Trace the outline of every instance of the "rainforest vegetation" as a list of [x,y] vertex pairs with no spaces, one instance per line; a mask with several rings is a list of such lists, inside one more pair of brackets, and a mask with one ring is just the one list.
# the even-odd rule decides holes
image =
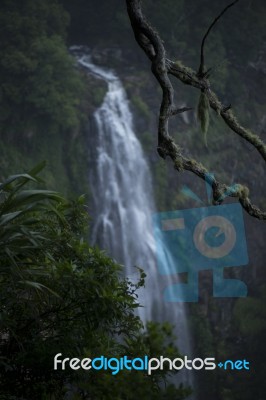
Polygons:
[[[80,44],[89,47],[95,63],[115,69],[126,89],[135,118],[135,127],[152,171],[156,205],[160,211],[195,207],[196,203],[181,192],[182,185],[187,185],[206,203],[205,184],[187,172],[177,173],[170,164],[161,160],[157,154],[157,120],[161,93],[150,71],[150,65],[135,42],[124,2],[120,0],[99,1],[69,0],[1,0],[0,9],[0,201],[0,400],[64,399],[183,399],[190,393],[188,388],[172,386],[165,370],[148,377],[144,374],[123,372],[113,380],[110,374],[85,373],[53,370],[52,360],[56,353],[64,353],[69,357],[95,355],[118,356],[127,354],[133,357],[165,355],[171,357],[178,354],[170,324],[150,322],[145,330],[135,311],[139,304],[137,294],[139,288],[145,286],[145,273],[140,268],[138,282],[132,282],[123,276],[123,266],[117,264],[104,250],[90,246],[91,211],[87,172],[92,162],[89,151],[95,132],[92,127],[93,112],[102,102],[106,89],[105,85],[81,71],[68,49],[71,45]],[[216,299],[212,297],[212,276],[207,272],[201,274],[200,303],[188,306],[190,328],[194,338],[194,352],[199,357],[250,359],[251,372],[227,374],[222,371],[198,373],[197,399],[238,400],[264,399],[266,388],[265,376],[266,290],[264,223],[244,214],[250,262],[248,266],[228,269],[227,277],[241,277],[249,287],[248,297],[241,299]],[[228,12],[211,34],[206,45],[206,64],[212,68],[210,82],[225,104],[230,104],[241,122],[266,140],[265,96],[266,78],[266,6],[263,0],[243,0]],[[199,92],[178,82],[175,86],[178,105],[192,108],[191,112],[180,116],[170,123],[171,133],[185,151],[201,161],[228,184],[240,182],[248,186],[254,203],[265,209],[265,168],[254,150],[226,128],[217,114],[211,112],[206,147],[196,116]],[[144,11],[164,41],[169,57],[196,70],[199,64],[201,40],[210,23],[228,2],[204,0],[169,0],[161,1],[143,0]]]

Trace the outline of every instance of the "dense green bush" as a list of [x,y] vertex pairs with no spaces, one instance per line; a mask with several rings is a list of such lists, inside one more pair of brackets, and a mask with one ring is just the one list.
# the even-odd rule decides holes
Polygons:
[[37,1],[30,0],[23,2],[16,0],[7,1],[3,0],[0,7],[0,33],[1,37],[0,50],[0,104],[1,110],[0,125],[1,131],[7,131],[10,135],[12,131],[31,133],[35,131],[40,125],[45,124],[46,129],[72,128],[78,124],[77,108],[81,95],[81,82],[80,77],[74,67],[74,62],[68,53],[64,41],[66,28],[68,21],[68,15],[58,3],[57,0]]
[[141,399],[184,399],[189,390],[168,385],[163,389],[162,383],[167,380],[168,371],[158,371],[149,377],[145,371],[123,371],[114,377],[110,371],[53,371],[53,358],[58,353],[62,353],[64,357],[95,357],[101,355],[109,357],[120,357],[126,355],[130,357],[160,356],[179,357],[170,326],[150,323],[144,332],[142,322],[135,312],[138,306],[137,295],[138,288],[144,285],[145,274],[140,270],[140,280],[134,284],[122,276],[122,266],[118,265],[102,251],[87,244],[85,227],[89,223],[83,197],[73,202],[69,202],[57,193],[30,187],[42,182],[37,176],[42,164],[29,173],[11,176],[0,187],[0,376],[0,393],[6,398],[24,399],[28,400],[37,399],[135,399],[137,394]]

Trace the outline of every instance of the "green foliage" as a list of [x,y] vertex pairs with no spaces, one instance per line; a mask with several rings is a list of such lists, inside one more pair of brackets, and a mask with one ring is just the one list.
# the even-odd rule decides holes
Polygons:
[[[40,0],[29,0],[22,2],[15,0],[8,1],[2,0],[0,8],[0,32],[1,36],[0,51],[0,139],[0,179],[21,169],[26,169],[42,160],[47,160],[47,167],[43,173],[48,186],[69,194],[75,191],[87,192],[87,180],[81,173],[87,164],[87,155],[84,144],[84,136],[79,132],[81,121],[80,103],[83,99],[83,80],[75,65],[73,58],[69,55],[65,44],[66,28],[69,21],[69,17],[57,0],[48,0],[44,2]],[[79,147],[73,140],[79,136]]]
[[85,99],[87,102],[85,111],[88,112],[88,110],[91,114],[95,109],[96,108],[100,107],[103,102],[105,96],[107,91],[107,87],[106,82],[103,81],[93,77],[94,76],[89,76],[85,75],[86,89],[87,95],[86,93]]
[[[168,48],[172,54],[178,49],[182,38],[186,31],[186,26],[178,23],[182,14],[184,7],[184,0],[169,0],[162,2],[158,3],[152,0],[146,0],[143,2],[145,12],[151,21],[154,26],[158,31],[161,36],[165,41]],[[183,47],[181,44],[181,48]]]
[[[110,400],[114,398],[119,399],[123,399],[134,400],[138,398],[145,400],[153,399],[158,400],[168,399],[179,400],[183,399],[191,393],[191,390],[180,385],[178,389],[172,384],[167,383],[168,370],[164,369],[163,371],[156,371],[150,376],[140,373],[140,371],[129,371],[123,370],[116,375],[114,380],[107,371],[100,375],[97,373],[92,374],[93,385],[90,383],[84,384],[83,389],[91,388],[92,398],[96,399],[101,398]],[[147,323],[147,331],[135,336],[127,337],[124,342],[117,349],[117,357],[126,354],[133,358],[138,357],[147,353],[150,357],[156,357],[160,354],[164,354],[167,357],[174,358],[180,356],[177,351],[173,343],[174,339],[171,326],[167,323],[160,325],[156,323]],[[164,385],[165,389],[161,390]],[[76,398],[81,399],[81,397]]]
[[168,384],[164,390],[161,383],[167,381],[168,371],[158,371],[150,377],[146,372],[136,372],[123,371],[114,377],[110,371],[74,371],[70,369],[53,371],[53,359],[56,353],[62,353],[64,357],[92,358],[101,355],[109,357],[121,357],[125,355],[138,357],[149,356],[179,356],[172,333],[171,326],[167,325],[148,324],[145,332],[140,318],[134,313],[138,306],[137,295],[138,288],[144,285],[144,273],[140,270],[140,282],[134,283],[121,277],[122,267],[109,258],[103,251],[89,246],[84,239],[85,227],[88,223],[88,217],[84,207],[84,196],[73,202],[69,202],[57,193],[31,187],[41,182],[38,173],[43,168],[42,164],[25,174],[12,175],[0,185],[0,348],[1,352],[0,365],[0,385],[1,395],[8,398],[31,400],[37,398],[47,400],[52,398],[60,400],[66,398],[66,392],[72,399],[135,399],[137,394],[143,399],[184,399],[190,391],[184,388],[177,388]]
[[[42,272],[42,266],[37,262],[41,254],[45,252],[49,244],[48,240],[44,238],[43,232],[49,220],[44,218],[41,224],[36,215],[43,213],[55,213],[62,223],[65,223],[63,215],[58,212],[53,204],[62,202],[64,199],[55,192],[39,189],[24,189],[24,186],[31,182],[40,182],[36,175],[43,167],[43,163],[27,174],[21,174],[10,176],[4,183],[0,184],[1,205],[0,206],[0,225],[1,229],[0,236],[0,246],[1,272],[2,276],[6,275],[15,279],[21,278],[25,281],[32,274],[36,268],[37,273]],[[27,269],[23,268],[25,259],[26,259]],[[21,254],[23,254],[23,260],[21,260]]]
[[[26,226],[36,242],[35,232],[40,230],[46,241],[37,240],[39,247],[26,249],[32,257],[26,258],[12,247],[18,267],[13,268],[12,260],[5,253],[5,247],[1,248],[1,270],[5,271],[0,279],[1,317],[5,318],[0,321],[1,353],[10,351],[11,359],[0,359],[0,370],[5,379],[5,389],[0,388],[0,398],[14,400],[19,398],[6,393],[23,393],[28,399],[48,398],[47,392],[52,393],[50,398],[59,399],[63,396],[62,380],[76,383],[78,387],[77,398],[81,398],[83,387],[95,399],[103,398],[103,390],[108,398],[128,398],[136,393],[135,398],[163,396],[161,392],[154,393],[152,385],[143,390],[148,379],[140,374],[120,375],[115,381],[108,374],[91,376],[55,376],[50,364],[55,351],[70,352],[73,346],[86,342],[85,349],[72,354],[93,354],[87,348],[87,340],[112,355],[121,351],[116,337],[112,341],[107,327],[104,336],[100,330],[101,312],[99,307],[92,307],[100,292],[96,293],[88,277],[83,278],[94,296],[84,313],[90,312],[96,323],[89,326],[87,339],[81,339],[86,327],[77,311],[82,289],[89,296],[82,284],[83,275],[78,283],[77,271],[72,265],[84,270],[85,260],[91,259],[90,269],[94,278],[99,279],[95,266],[105,264],[100,254],[84,245],[78,233],[81,225],[75,224],[75,215],[81,223],[86,216],[78,217],[84,206],[74,203],[49,201],[68,223],[63,224],[54,211],[36,212],[40,223]],[[0,154],[1,180],[8,173],[24,169],[41,159],[49,159],[49,167],[44,172],[48,186],[69,192],[86,190],[86,140],[73,128],[77,122],[76,105],[80,96],[75,89],[80,87],[72,60],[68,57],[63,41],[68,17],[56,1],[26,0],[2,0],[0,8],[0,71],[1,75],[0,100],[1,111],[0,122],[1,133]],[[265,76],[257,61],[264,60],[264,34],[260,35],[265,26],[265,6],[262,2],[244,2],[241,7],[235,7],[211,34],[206,46],[206,68],[212,67],[210,82],[219,93],[224,104],[232,103],[240,121],[254,129],[264,131],[263,119],[265,112],[264,96]],[[219,354],[247,357],[248,351],[256,371],[247,376],[235,375],[226,381],[221,376],[220,383],[214,376],[215,388],[212,398],[243,400],[265,397],[264,339],[265,335],[264,297],[260,295],[237,301],[235,309],[236,329],[232,332],[230,303],[225,300],[223,306],[228,316],[224,319],[215,317],[217,311],[202,313],[195,320],[194,332],[204,354],[219,348]],[[132,59],[138,69],[132,85],[138,97],[145,99],[150,115],[156,115],[161,94],[146,84],[150,81],[150,72],[145,73],[139,49],[132,45],[134,40],[123,1],[117,0],[103,1],[63,0],[71,14],[71,43],[85,42],[95,48],[113,45],[125,48],[127,60],[130,65],[130,74],[134,74]],[[173,1],[156,2],[149,0],[143,0],[147,15],[163,37],[169,58],[184,60],[184,64],[198,68],[200,41],[213,17],[221,10],[220,2]],[[206,166],[217,172],[220,179],[230,183],[236,179],[256,186],[257,198],[263,193],[264,175],[262,164],[257,162],[256,152],[249,153],[253,168],[247,168],[246,157],[241,157],[242,144],[225,130],[219,118],[212,122],[213,131],[208,140],[209,150],[204,149],[196,127],[178,117],[174,122],[175,135],[179,135],[178,141]],[[154,167],[156,178],[155,191],[159,210],[189,206],[181,199],[182,176],[159,162]],[[176,101],[195,106],[198,92],[179,84]],[[100,104],[104,91],[102,87],[96,87],[89,94],[85,112]],[[24,227],[28,213],[12,220],[13,227],[6,224],[5,229],[21,234],[20,221]],[[132,353],[140,355],[139,345],[143,350],[144,332],[132,347]],[[200,384],[207,387],[204,399],[210,397],[210,379],[199,378]],[[53,339],[54,319],[60,320],[58,336]],[[71,139],[63,140],[63,135],[58,135],[59,128],[64,132],[71,129]],[[71,319],[82,327],[71,335]],[[251,237],[258,237],[263,234],[257,229],[249,232]],[[32,380],[29,386],[24,366],[29,368]],[[40,358],[37,364],[31,356],[31,347]],[[200,187],[197,180],[190,181],[188,185],[195,184],[195,193]],[[155,120],[150,119],[149,130],[154,132]],[[163,395],[167,398],[179,398],[179,394]],[[258,266],[257,273],[259,277],[266,276]],[[160,327],[154,327],[157,334],[163,336]],[[85,258],[76,262],[81,250]],[[59,284],[60,278],[70,293]],[[103,277],[108,276],[110,261]],[[72,303],[69,313],[64,308]],[[49,253],[44,253],[47,241]],[[167,391],[176,390],[167,385]],[[155,147],[149,147],[152,155]],[[156,335],[152,334],[153,339],[157,342]],[[256,263],[260,256],[256,253]]]
[[194,314],[192,318],[191,317],[191,322],[193,330],[197,332],[197,338],[198,338],[196,347],[195,351],[199,354],[204,358],[209,356],[209,354],[214,354],[214,339],[212,335],[211,329],[209,321],[204,318],[202,312],[200,312],[195,306],[194,308]]
[[231,353],[236,357],[246,359],[250,361],[250,370],[248,374],[244,374],[238,378],[238,383],[237,388],[233,380],[227,379],[226,384],[227,388],[233,393],[232,398],[238,400],[248,400],[252,398],[263,398],[266,388],[265,377],[266,371],[265,362],[266,352],[264,344],[266,332],[266,314],[265,309],[266,291],[265,286],[260,286],[256,294],[244,299],[238,299],[235,304],[233,311],[234,321],[234,333],[233,344],[235,345],[230,348]]
[[63,42],[61,38],[57,36],[50,37],[41,37],[33,42],[31,52],[38,62],[33,74],[29,79],[27,83],[29,90],[28,94],[25,98],[28,107],[34,110],[38,117],[47,117],[57,126],[61,128],[72,128],[78,125],[77,107],[79,103],[79,98],[81,94],[81,82],[79,77],[74,68],[74,63],[70,56],[68,55]]
[[133,96],[132,96],[131,100],[134,105],[138,110],[141,114],[143,116],[147,118],[151,117],[150,116],[150,112],[149,109],[147,105],[142,99],[140,96],[135,95]]
[[67,15],[56,0],[50,0],[46,2],[29,0],[23,4],[17,0],[3,1],[0,8],[0,31],[2,39],[0,46],[0,103],[1,111],[0,127],[9,132],[13,130],[32,131],[45,122],[47,128],[57,129],[61,128],[68,129],[78,125],[77,105],[81,96],[81,80],[74,67],[73,60],[68,54],[63,40],[68,19]]
[[265,334],[266,330],[266,311],[264,305],[266,298],[266,291],[264,287],[260,291],[260,296],[256,298],[252,297],[245,299],[239,299],[236,304],[234,310],[234,314],[238,325],[242,334],[248,337],[252,342],[256,343],[256,337],[260,336]]

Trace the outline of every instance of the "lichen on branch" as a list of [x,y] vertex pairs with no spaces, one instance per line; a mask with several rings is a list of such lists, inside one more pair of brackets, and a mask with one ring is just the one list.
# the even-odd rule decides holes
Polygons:
[[[174,90],[168,75],[173,76],[185,84],[189,85],[198,89],[204,94],[204,102],[210,106],[213,110],[221,116],[227,126],[234,132],[252,145],[259,153],[262,158],[266,161],[266,145],[259,137],[248,129],[244,127],[239,123],[230,106],[224,106],[213,91],[211,89],[208,74],[196,72],[185,66],[179,61],[173,61],[166,58],[166,52],[162,41],[158,33],[150,24],[142,13],[141,0],[126,0],[128,13],[136,40],[151,62],[151,69],[159,84],[162,90],[162,98],[158,123],[158,153],[164,159],[168,156],[173,160],[174,168],[180,171],[185,170],[190,171],[205,180],[206,176],[210,176],[207,170],[200,162],[184,156],[180,148],[169,134],[168,125],[169,118],[180,113],[191,110],[187,108],[178,109],[174,102]],[[248,188],[240,184],[235,185],[235,190],[232,191],[228,186],[220,182],[213,176],[210,181],[213,191],[213,204],[221,204],[226,197],[236,197],[248,214],[259,219],[266,220],[266,212],[261,210],[250,202]],[[205,40],[202,41],[201,54],[203,54],[205,41],[212,27],[225,12],[228,9],[238,1],[235,1],[225,8],[213,22],[205,35]],[[206,117],[202,122],[202,127],[205,132],[208,124]],[[204,55],[202,56],[199,71],[204,69]]]

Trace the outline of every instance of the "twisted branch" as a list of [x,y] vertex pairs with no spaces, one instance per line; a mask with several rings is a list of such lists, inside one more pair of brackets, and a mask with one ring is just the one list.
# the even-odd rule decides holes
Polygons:
[[[204,91],[208,97],[211,108],[220,114],[227,126],[257,149],[262,158],[266,161],[266,146],[260,138],[249,130],[241,126],[230,107],[225,107],[210,88],[210,84],[206,76],[195,72],[179,63],[178,64],[166,58],[165,50],[160,36],[148,22],[143,15],[141,7],[141,0],[126,0],[128,13],[135,36],[136,40],[151,62],[151,69],[162,89],[162,97],[158,127],[158,154],[165,159],[168,155],[172,160],[177,171],[184,170],[190,171],[206,181],[212,186],[213,192],[213,204],[221,204],[226,196],[237,197],[241,205],[250,215],[259,219],[266,219],[266,213],[251,203],[249,196],[249,190],[244,186],[239,184],[234,186],[234,190],[226,185],[220,182],[214,177],[210,175],[205,167],[200,163],[183,155],[179,146],[175,144],[173,138],[169,135],[168,126],[168,121],[170,117],[189,110],[191,108],[184,108],[178,109],[174,103],[174,92],[173,87],[169,78],[169,73],[184,83]],[[234,5],[238,0],[236,0],[227,7],[214,21],[205,35],[202,45],[202,51],[203,57],[201,65],[204,70],[204,43],[210,31],[214,25],[227,9]]]

